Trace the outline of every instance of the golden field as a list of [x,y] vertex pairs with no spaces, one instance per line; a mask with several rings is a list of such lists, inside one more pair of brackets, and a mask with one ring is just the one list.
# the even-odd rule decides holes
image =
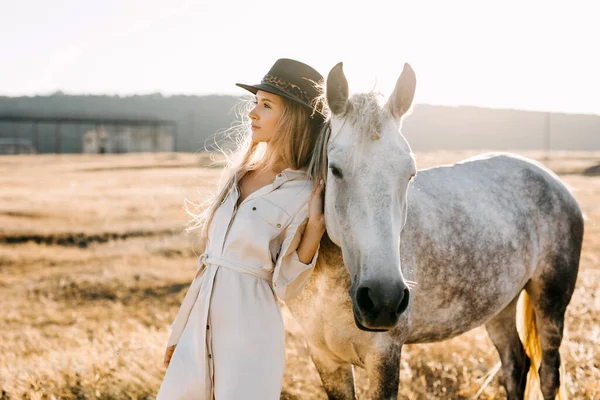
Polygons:
[[[222,170],[210,166],[209,154],[139,154],[131,155],[49,155],[0,157],[0,395],[0,399],[153,399],[165,371],[162,361],[169,328],[194,274],[197,254],[202,252],[193,233],[183,232],[189,217],[183,208],[185,198],[198,203],[217,181]],[[600,399],[600,224],[600,177],[581,176],[582,169],[600,163],[600,153],[578,152],[555,152],[547,162],[542,152],[519,152],[547,164],[572,188],[587,217],[583,251],[577,287],[567,314],[565,339],[561,348],[567,371],[565,382],[572,399]],[[472,399],[481,388],[480,399],[506,398],[499,373],[485,386],[485,379],[499,358],[483,326],[454,339],[437,344],[404,346],[402,359],[400,397],[404,399],[448,398]],[[326,399],[298,325],[283,307],[287,332],[287,363],[282,399]],[[419,169],[457,161],[479,151],[416,153]],[[369,384],[362,370],[356,369],[359,396]]]

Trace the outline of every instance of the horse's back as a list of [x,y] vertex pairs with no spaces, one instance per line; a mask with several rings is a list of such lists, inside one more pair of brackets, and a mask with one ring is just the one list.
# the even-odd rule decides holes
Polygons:
[[571,223],[578,225],[583,222],[583,216],[579,205],[568,186],[552,171],[536,161],[510,153],[489,153],[481,156],[465,160],[463,163],[487,162],[492,170],[505,173],[510,177],[512,173],[516,173],[519,180],[515,182],[515,189],[520,192],[522,198],[529,199],[534,207],[529,213],[547,217],[551,216],[572,219]]
[[530,217],[536,215],[541,217],[556,216],[562,216],[566,213],[572,218],[582,220],[582,214],[578,204],[568,187],[560,179],[557,175],[536,161],[512,153],[487,153],[466,159],[450,166],[440,167],[419,171],[417,178],[423,181],[423,185],[436,197],[447,195],[466,204],[479,200],[486,200],[487,206],[512,206]]
[[458,222],[461,230],[482,230],[524,241],[536,242],[540,252],[553,248],[556,252],[566,237],[573,237],[574,245],[582,241],[583,227],[583,215],[578,203],[568,186],[553,172],[534,160],[510,153],[488,153],[466,159],[449,167],[439,167],[419,172],[415,181],[417,192],[423,192],[428,194],[420,197],[430,208],[437,209],[437,224],[452,224]]
[[[555,174],[533,161],[519,156],[504,153],[500,154],[487,154],[462,161],[456,164],[419,171],[411,187],[409,195],[409,217],[404,231],[402,248],[412,251],[415,262],[413,273],[407,271],[417,282],[412,312],[413,328],[408,342],[423,342],[440,340],[455,336],[483,323],[505,307],[534,275],[544,259],[566,251],[574,251],[581,239],[577,232],[583,225],[581,211],[570,191]],[[573,239],[564,239],[575,232]]]
[[[539,230],[546,230],[537,237],[545,247],[555,247],[554,251],[563,251],[556,248],[569,237],[574,236],[574,240],[581,242],[583,231],[583,215],[579,205],[568,186],[553,172],[536,161],[517,155],[506,153],[488,153],[480,156],[465,160],[462,164],[467,165],[471,162],[476,169],[479,162],[487,164],[488,174],[480,175],[484,178],[489,175],[489,171],[493,171],[492,176],[497,175],[497,186],[503,189],[504,193],[514,198],[513,207],[518,208],[524,218],[531,219],[531,223]],[[505,177],[510,177],[511,180],[507,181]]]

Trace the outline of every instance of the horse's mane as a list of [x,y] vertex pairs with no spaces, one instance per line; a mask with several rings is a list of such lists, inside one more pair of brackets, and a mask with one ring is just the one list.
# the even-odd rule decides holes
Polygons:
[[[354,94],[348,101],[348,106],[346,116],[351,124],[355,126],[355,132],[366,135],[375,141],[380,138],[381,124],[384,114],[384,109],[381,103],[382,97],[381,93],[375,92]],[[362,139],[357,137],[355,140]]]
[[[354,94],[348,100],[345,117],[349,123],[353,125],[354,136],[352,139],[358,144],[357,149],[364,149],[366,146],[362,144],[367,137],[374,141],[379,139],[386,111],[382,104],[383,97],[381,93],[371,92]],[[326,121],[316,144],[314,152],[309,168],[311,178],[316,179],[324,179],[326,182],[327,172],[327,152],[326,148],[331,135],[331,116],[329,116]],[[355,171],[360,160],[360,151],[355,151],[352,164]]]

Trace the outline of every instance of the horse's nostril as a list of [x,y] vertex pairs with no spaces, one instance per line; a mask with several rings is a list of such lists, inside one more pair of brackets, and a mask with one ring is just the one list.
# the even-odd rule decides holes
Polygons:
[[410,292],[406,287],[403,292],[403,297],[397,309],[397,315],[401,315],[406,309],[407,308],[409,303]]
[[374,304],[370,296],[370,289],[367,287],[363,287],[358,289],[357,294],[357,301],[360,308],[363,312],[370,312],[374,309]]

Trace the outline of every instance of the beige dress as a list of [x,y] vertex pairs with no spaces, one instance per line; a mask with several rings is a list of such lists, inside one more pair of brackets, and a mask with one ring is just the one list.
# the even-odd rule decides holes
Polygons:
[[206,252],[200,256],[196,273],[171,328],[171,333],[167,346],[177,344],[156,400],[195,399],[202,400],[279,399],[285,363],[285,334],[281,312],[275,294],[285,301],[301,292],[312,272],[318,255],[318,249],[310,264],[301,263],[296,252],[308,219],[308,203],[312,189],[312,181],[307,179],[305,171],[288,169],[278,174],[273,183],[252,192],[237,208],[239,176],[226,198],[216,212],[210,227]]

